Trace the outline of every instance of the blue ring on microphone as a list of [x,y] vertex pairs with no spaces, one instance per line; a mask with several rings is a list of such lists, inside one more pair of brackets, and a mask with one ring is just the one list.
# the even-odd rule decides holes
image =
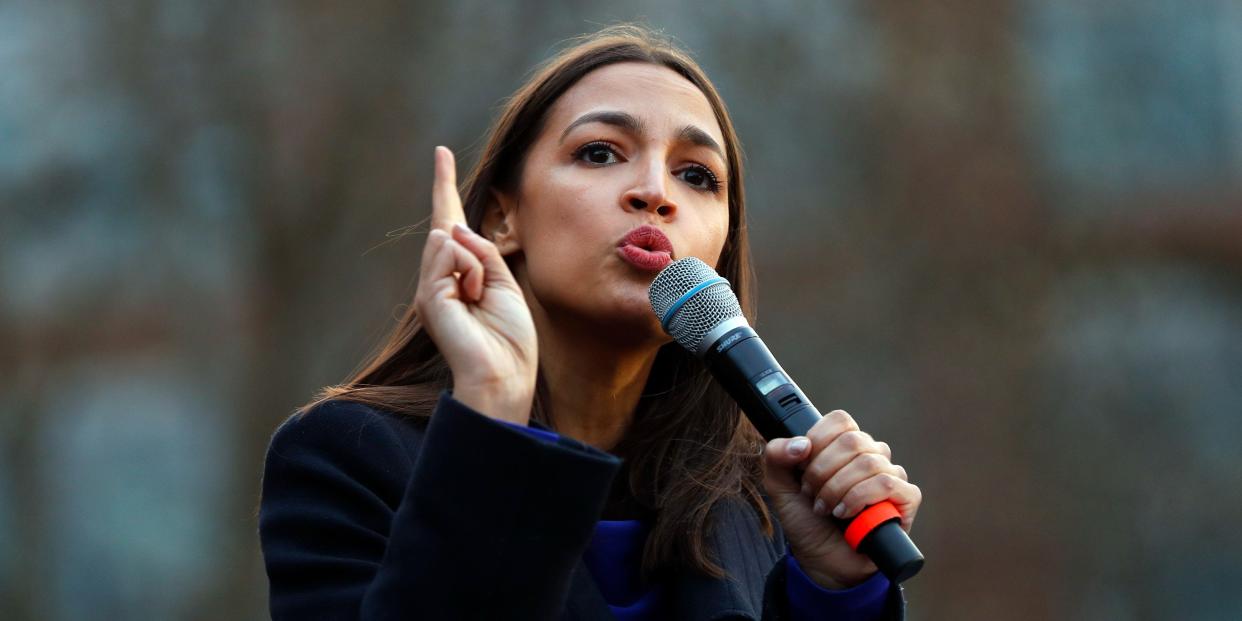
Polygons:
[[722,283],[728,286],[728,280],[722,277],[719,276],[709,279],[695,286],[679,297],[677,301],[670,307],[661,320],[662,329],[668,333],[670,321],[676,313],[688,300],[701,291],[711,286]]

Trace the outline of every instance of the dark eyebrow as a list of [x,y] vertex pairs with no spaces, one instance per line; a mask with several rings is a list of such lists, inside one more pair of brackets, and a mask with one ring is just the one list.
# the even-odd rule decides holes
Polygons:
[[[645,133],[645,126],[639,119],[625,112],[604,110],[586,113],[569,124],[562,133],[559,142],[563,144],[568,134],[575,128],[586,123],[597,122],[615,126],[631,134],[641,135]],[[679,130],[677,136],[678,140],[713,150],[724,161],[728,161],[723,149],[708,133],[698,127],[691,125],[686,125]]]
[[627,113],[618,111],[598,111],[586,113],[568,125],[559,139],[562,144],[570,131],[579,126],[587,123],[598,122],[615,126],[633,134],[643,135],[645,129],[642,123],[635,117]]
[[687,125],[679,130],[678,135],[678,139],[692,144],[710,149],[717,153],[723,161],[727,162],[728,160],[722,148],[711,136],[701,129],[695,126]]

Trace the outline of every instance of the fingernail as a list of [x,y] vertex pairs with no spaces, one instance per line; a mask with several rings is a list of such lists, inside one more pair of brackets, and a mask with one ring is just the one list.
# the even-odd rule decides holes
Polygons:
[[826,504],[823,499],[817,499],[814,503],[813,508],[813,512],[817,515],[824,516],[826,512]]
[[840,518],[844,516],[846,508],[843,502],[835,507],[832,512],[835,517]]
[[810,443],[808,439],[803,437],[792,439],[788,444],[788,453],[793,456],[798,456],[804,453],[808,448]]
[[473,234],[473,230],[464,224],[459,222],[454,224],[454,228],[459,230],[463,233],[468,234]]

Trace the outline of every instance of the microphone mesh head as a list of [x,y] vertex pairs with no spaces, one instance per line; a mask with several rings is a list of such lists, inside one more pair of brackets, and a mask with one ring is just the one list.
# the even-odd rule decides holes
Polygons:
[[699,291],[677,308],[669,321],[664,321],[665,315],[686,293],[708,280],[720,277],[709,265],[694,257],[686,257],[669,264],[656,277],[649,288],[649,299],[653,310],[668,332],[678,343],[695,353],[703,337],[722,321],[743,315],[739,302],[727,281],[722,280]]

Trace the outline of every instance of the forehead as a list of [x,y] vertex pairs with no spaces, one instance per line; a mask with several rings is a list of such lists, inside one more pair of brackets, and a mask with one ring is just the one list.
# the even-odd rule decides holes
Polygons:
[[597,110],[616,110],[632,114],[662,134],[693,124],[706,132],[722,146],[725,142],[711,106],[706,97],[693,83],[667,67],[642,62],[622,62],[605,66],[588,73],[557,99],[549,113],[549,128],[556,130],[564,127],[583,114]]

